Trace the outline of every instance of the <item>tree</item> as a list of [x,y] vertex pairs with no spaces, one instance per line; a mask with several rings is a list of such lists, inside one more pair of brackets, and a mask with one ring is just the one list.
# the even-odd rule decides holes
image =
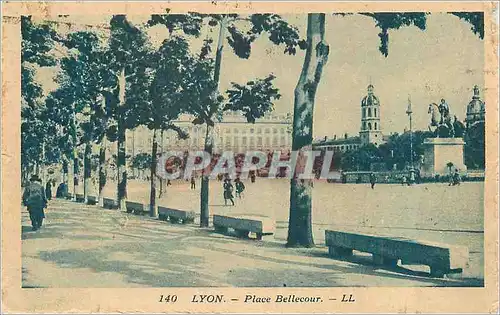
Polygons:
[[[294,113],[293,150],[304,149],[312,145],[312,122],[315,90],[321,78],[322,60],[326,60],[327,45],[323,42],[324,34],[324,18],[319,13],[314,16],[309,14],[307,29],[308,34],[308,44],[303,67],[296,90]],[[290,217],[287,244],[289,246],[300,246],[309,247],[314,245],[312,236],[311,205],[312,191],[306,181],[297,181],[292,178],[290,197]],[[426,13],[421,12],[403,13],[381,12],[383,13],[359,13],[372,18],[375,22],[376,27],[380,29],[379,37],[380,41],[379,51],[387,58],[389,51],[389,30],[398,29],[402,27],[413,25],[425,31],[426,21]],[[472,24],[472,31],[482,39],[484,35],[483,12],[470,12],[468,13],[451,13]],[[297,91],[306,91],[310,99],[297,98]],[[314,78],[313,84],[308,85],[308,78]],[[316,60],[311,67],[311,54]],[[309,93],[308,87],[314,88]],[[334,15],[347,15],[342,13]],[[314,42],[312,47],[309,42]],[[302,120],[296,122],[296,118]]]
[[37,67],[46,67],[56,65],[56,60],[50,53],[54,46],[54,40],[57,36],[54,30],[47,24],[34,24],[30,16],[21,16],[21,33],[22,37],[21,46],[21,96],[22,100],[21,117],[21,160],[23,177],[27,178],[27,174],[33,171],[38,174],[40,170],[40,160],[43,165],[46,161],[45,150],[45,144],[50,136],[47,131],[51,122],[46,120],[45,107],[40,103],[43,96],[43,90],[34,78]]
[[[329,52],[329,47],[324,38],[325,34],[325,14],[312,13],[308,14],[307,33],[307,46],[306,53],[300,77],[295,90],[294,113],[292,137],[292,151],[299,151],[299,156],[297,162],[297,167],[304,163],[301,161],[305,159],[304,152],[311,151],[312,147],[313,121],[314,103],[316,91],[320,80],[323,68],[327,61]],[[299,179],[296,172],[294,176],[290,181],[290,208],[287,246],[313,246],[311,202],[312,202],[312,179]]]
[[[208,19],[208,27],[219,27],[213,72],[213,92],[205,91],[213,96],[204,98],[213,105],[223,105],[218,91],[224,44],[227,35],[227,40],[233,51],[238,57],[246,59],[250,56],[252,43],[263,33],[269,34],[269,40],[276,45],[285,44],[285,53],[295,54],[297,45],[302,45],[296,28],[291,26],[278,15],[274,14],[254,14],[248,17],[241,17],[236,14],[212,14],[208,15],[193,13],[187,15],[153,15],[148,25],[162,24],[166,26],[170,33],[178,29],[189,35],[199,36],[203,21]],[[206,104],[206,108],[201,110],[195,109],[196,117],[194,124],[206,124],[206,130],[204,150],[211,155],[213,150],[213,143],[214,117],[222,117],[222,107]],[[209,181],[208,176],[202,176],[200,199],[200,225],[204,227],[208,226],[209,214],[208,204],[209,190]],[[214,43],[212,38],[205,40],[201,55],[202,60],[211,52],[210,44]],[[241,23],[249,23],[251,27],[249,31],[244,32],[238,28]]]
[[151,174],[150,179],[150,216],[157,217],[156,198],[156,171],[158,156],[158,142],[157,133],[159,130],[162,135],[164,131],[173,130],[181,138],[186,138],[187,134],[180,128],[173,123],[179,116],[182,112],[186,111],[186,106],[183,98],[186,88],[186,73],[190,67],[187,66],[192,58],[190,55],[189,46],[185,39],[173,36],[165,40],[157,52],[152,55],[152,68],[150,75],[153,79],[149,86],[149,101],[136,111],[140,123],[146,126],[153,132],[151,162],[150,167]]
[[81,31],[69,34],[64,43],[67,48],[76,52],[73,56],[63,58],[62,68],[66,75],[61,83],[72,90],[72,112],[70,120],[73,129],[72,134],[75,182],[75,193],[79,161],[76,153],[78,145],[84,145],[83,166],[84,174],[84,198],[86,203],[90,189],[90,180],[92,172],[92,143],[101,143],[106,130],[107,112],[103,107],[103,96],[111,80],[107,64],[109,58],[97,35],[92,32]]
[[127,195],[126,140],[126,130],[137,125],[135,113],[131,112],[129,108],[137,107],[137,103],[146,102],[147,90],[145,90],[145,73],[149,48],[149,44],[146,36],[141,30],[130,23],[127,19],[125,15],[114,15],[110,21],[111,35],[109,40],[110,60],[109,69],[114,75],[117,83],[112,89],[112,95],[118,98],[118,101],[114,100],[117,105],[116,122],[117,120],[117,164],[118,172],[117,195],[117,201],[120,209],[125,209],[125,203]]

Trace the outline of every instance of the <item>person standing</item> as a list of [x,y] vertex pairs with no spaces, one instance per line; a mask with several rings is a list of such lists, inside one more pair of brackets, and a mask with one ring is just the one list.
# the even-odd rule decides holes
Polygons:
[[234,198],[232,193],[233,189],[233,186],[230,179],[225,179],[223,186],[224,194],[224,201],[226,206],[227,204],[227,200],[230,200],[233,206],[235,205],[233,198]]
[[47,201],[45,192],[40,179],[37,175],[33,175],[30,179],[30,184],[26,188],[24,192],[22,197],[23,203],[27,208],[30,215],[30,219],[32,224],[32,230],[35,231],[39,229],[42,225],[44,217],[44,209],[47,205]]
[[190,187],[193,191],[196,187],[195,177],[193,175],[191,178],[191,183],[190,181],[191,185]]
[[52,194],[52,181],[50,180],[48,180],[46,184],[45,191],[46,198],[47,200],[51,200]]
[[415,171],[412,169],[411,168],[409,175],[409,180],[408,185],[410,186],[414,184],[415,184]]
[[245,189],[245,185],[243,183],[240,179],[241,178],[237,178],[235,181],[236,195],[240,200],[241,198],[241,194],[244,190]]
[[376,177],[374,173],[370,173],[370,181],[371,187],[373,190],[376,182]]
[[458,169],[456,169],[454,174],[453,177],[453,186],[458,185],[460,185],[461,181],[461,179]]

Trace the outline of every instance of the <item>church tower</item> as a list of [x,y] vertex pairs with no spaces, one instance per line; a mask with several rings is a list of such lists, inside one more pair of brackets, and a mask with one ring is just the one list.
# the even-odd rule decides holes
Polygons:
[[360,137],[361,145],[365,145],[371,143],[377,146],[383,143],[383,136],[381,131],[380,116],[380,103],[378,98],[374,94],[374,87],[371,83],[367,89],[367,95],[362,99],[361,104],[361,124]]

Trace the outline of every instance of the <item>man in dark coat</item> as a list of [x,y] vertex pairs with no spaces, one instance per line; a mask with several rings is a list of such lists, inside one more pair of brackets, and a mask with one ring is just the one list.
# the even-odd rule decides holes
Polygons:
[[45,187],[45,191],[47,200],[51,200],[52,194],[52,181],[50,180],[48,180]]
[[43,222],[44,214],[44,209],[47,205],[47,201],[44,189],[41,183],[40,179],[37,175],[33,175],[30,180],[30,184],[25,188],[23,195],[23,204],[26,206],[29,213],[32,224],[32,230],[35,231],[41,227]]
[[233,206],[235,205],[233,198],[233,193],[232,195],[233,188],[233,184],[232,186],[231,181],[229,178],[225,178],[223,186],[224,194],[223,193],[225,205],[227,205],[227,200],[230,200]]
[[240,200],[241,198],[241,194],[244,190],[245,189],[245,185],[243,183],[238,176],[235,181],[236,195]]
[[370,173],[370,181],[371,187],[373,190],[376,182],[376,175],[374,173]]

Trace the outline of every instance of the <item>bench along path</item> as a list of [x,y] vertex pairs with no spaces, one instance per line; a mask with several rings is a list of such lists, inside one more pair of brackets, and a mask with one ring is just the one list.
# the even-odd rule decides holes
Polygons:
[[275,220],[269,217],[264,216],[250,215],[237,215],[229,216],[217,215],[213,215],[213,224],[216,231],[220,233],[227,233],[229,228],[234,229],[238,237],[248,237],[250,231],[251,232],[255,233],[258,240],[262,240],[262,237],[266,235],[273,235],[275,232]]
[[329,253],[330,257],[335,258],[344,257],[352,255],[353,250],[370,253],[372,254],[374,263],[390,266],[396,266],[400,258],[402,264],[420,264],[429,266],[431,276],[436,277],[442,277],[446,274],[455,273],[460,273],[467,264],[469,252],[467,247],[433,243],[429,242],[412,240],[403,238],[389,237],[325,230],[325,237],[326,244],[329,248]]
[[131,201],[126,201],[126,209],[127,213],[133,213],[139,215],[144,215],[149,214],[149,205]]
[[111,198],[103,198],[103,208],[108,209],[118,209],[117,201]]
[[158,213],[159,219],[165,221],[169,220],[172,223],[176,223],[180,222],[183,224],[189,223],[193,223],[196,215],[194,211],[187,211],[169,208],[161,206],[158,206]]

